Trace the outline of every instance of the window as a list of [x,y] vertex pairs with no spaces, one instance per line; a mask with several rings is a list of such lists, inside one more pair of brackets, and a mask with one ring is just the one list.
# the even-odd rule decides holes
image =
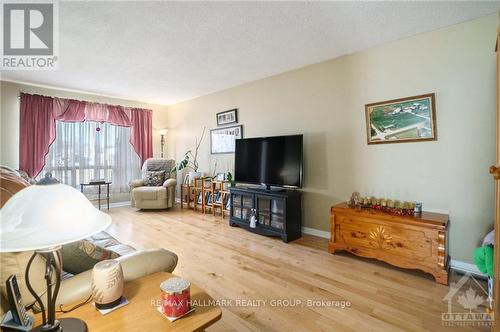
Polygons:
[[79,184],[93,180],[102,179],[113,182],[109,191],[116,193],[124,193],[129,192],[128,181],[141,177],[140,166],[140,159],[130,143],[130,128],[111,125],[112,124],[88,121],[82,122],[66,122],[56,121],[56,139],[50,147],[45,166],[39,177],[43,177],[46,172],[51,172],[55,178],[64,183],[79,189]]

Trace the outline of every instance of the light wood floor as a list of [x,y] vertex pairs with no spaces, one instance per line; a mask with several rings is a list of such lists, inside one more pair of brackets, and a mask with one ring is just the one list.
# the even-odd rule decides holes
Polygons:
[[[109,210],[114,222],[108,232],[121,241],[140,249],[162,247],[178,253],[179,263],[174,273],[188,279],[206,290],[213,298],[221,300],[233,300],[232,306],[223,307],[222,319],[207,330],[209,331],[442,331],[462,330],[455,327],[442,327],[441,313],[447,311],[447,303],[442,300],[450,288],[437,284],[426,274],[398,269],[385,264],[363,259],[347,254],[328,254],[326,239],[305,235],[299,240],[286,244],[279,239],[260,236],[241,229],[228,226],[227,220],[177,208],[167,211],[137,211],[129,206]],[[321,301],[350,301],[350,308],[322,307]],[[250,300],[267,300],[266,306],[257,306],[257,301],[245,303]],[[292,306],[284,307],[278,305],[280,299]],[[461,276],[454,275],[451,282],[456,282]],[[319,301],[311,307],[307,300]]]

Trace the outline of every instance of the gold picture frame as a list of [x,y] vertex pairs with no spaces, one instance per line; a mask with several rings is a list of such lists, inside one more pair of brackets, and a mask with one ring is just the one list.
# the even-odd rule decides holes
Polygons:
[[437,140],[435,93],[426,94],[391,100],[369,104],[365,105],[367,140],[368,144],[400,143],[407,142],[430,141]]

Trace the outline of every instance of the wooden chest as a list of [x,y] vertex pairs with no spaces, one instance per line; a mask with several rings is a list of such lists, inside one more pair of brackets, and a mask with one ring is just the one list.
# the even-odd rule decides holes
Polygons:
[[370,209],[357,210],[348,207],[345,202],[331,207],[331,213],[330,224],[331,236],[328,249],[331,254],[337,251],[344,250],[356,255],[370,258],[374,258],[402,268],[417,269],[432,274],[437,282],[443,284],[448,285],[449,260],[448,251],[448,231],[449,215],[443,214],[424,212],[419,216],[398,216],[383,212]]

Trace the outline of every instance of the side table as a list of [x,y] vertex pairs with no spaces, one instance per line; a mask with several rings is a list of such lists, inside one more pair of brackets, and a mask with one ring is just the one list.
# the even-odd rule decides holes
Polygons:
[[[81,183],[80,186],[81,191],[84,195],[84,187],[91,186],[97,186],[98,188],[98,198],[96,199],[88,199],[91,201],[98,201],[98,205],[99,211],[101,208],[101,200],[104,199],[107,201],[107,208],[109,211],[109,207],[110,197],[109,190],[111,182],[90,182],[86,183]],[[101,191],[101,186],[106,186],[106,196],[102,198],[101,197],[102,189]]]

